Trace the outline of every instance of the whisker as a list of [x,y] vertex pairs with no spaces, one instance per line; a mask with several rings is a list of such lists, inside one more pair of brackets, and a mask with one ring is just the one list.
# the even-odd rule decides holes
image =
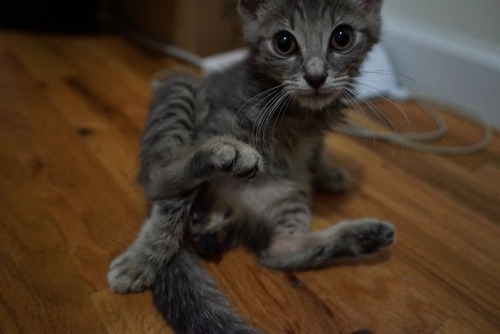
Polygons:
[[256,106],[265,99],[283,87],[283,85],[278,85],[264,91],[256,95],[248,100],[236,111],[232,121],[231,130],[234,134],[234,123],[237,122],[238,116],[238,114],[244,110],[251,102],[257,99],[260,99],[254,103],[250,109],[246,112],[244,116],[241,120],[240,122],[243,122]]
[[[368,124],[369,125],[371,130],[369,130],[365,131],[365,135],[363,137],[367,139],[371,137],[373,140],[374,145],[376,145],[376,139],[374,135],[373,135],[375,132],[375,128],[374,130],[373,125],[369,120],[367,113],[366,115],[366,110],[361,106],[360,101],[352,97],[352,93],[350,89],[348,88],[347,88],[341,93],[346,94],[346,98],[353,104],[354,104],[356,108],[355,109],[363,118],[364,122]],[[338,126],[336,131],[338,131],[340,127],[341,129],[345,127],[346,126]],[[351,93],[348,95],[345,92]]]
[[272,158],[266,145],[266,133],[268,125],[273,116],[276,109],[279,106],[282,99],[287,93],[283,90],[271,98],[261,110],[255,124],[256,128],[254,142],[256,147],[262,154],[268,158]]
[[[276,145],[275,132],[276,128],[276,124],[278,120],[281,116],[282,120],[285,112],[291,98],[288,94],[284,93],[279,99],[276,103],[275,110],[274,109],[273,114],[277,109],[278,111],[276,116],[275,114],[273,126],[272,128],[271,139],[273,142],[273,147],[277,146]],[[273,162],[278,165],[281,165],[279,161],[274,160]],[[268,120],[271,121],[271,119]]]
[[[360,82],[355,82],[358,84],[368,88],[376,92],[380,92],[382,94],[379,94],[378,98],[382,99],[388,102],[398,110],[404,117],[407,125],[408,131],[409,132],[415,131],[412,123],[407,113],[401,106],[398,100],[393,99],[388,97],[387,96],[384,91],[381,90],[373,86]],[[381,114],[383,114],[378,108],[374,108]]]
[[[368,129],[358,125],[352,124],[343,124],[335,128],[336,131],[346,135],[368,139],[370,137],[373,141],[375,147],[377,140],[382,139],[380,138],[386,134],[375,130],[373,126],[373,122],[367,122],[370,128]],[[370,101],[364,101],[349,96],[349,98],[357,107],[356,111],[358,111],[363,117],[366,121],[366,108],[361,107],[360,103],[363,103],[369,106],[369,108],[375,108],[372,112],[377,118],[380,124],[387,128],[387,126],[383,120],[382,115],[385,119],[386,117],[384,114],[377,110],[376,107],[371,104]],[[395,157],[395,148],[396,142],[392,136],[388,136],[385,140],[392,144],[392,154],[391,159]],[[392,122],[388,121],[392,126]],[[396,134],[399,133],[395,129]]]
[[[400,100],[390,98],[383,94],[378,97],[388,102],[397,108],[397,110],[401,112],[405,118],[407,122],[408,129],[409,131],[400,135],[406,139],[422,141],[434,140],[440,138],[445,135],[447,129],[445,124],[441,117],[424,101],[417,98],[411,99],[419,106],[420,110],[423,110],[426,114],[433,122],[436,128],[436,129],[430,131],[420,132],[415,132],[413,125],[405,110],[400,107]],[[359,83],[377,91],[377,88],[361,83]]]

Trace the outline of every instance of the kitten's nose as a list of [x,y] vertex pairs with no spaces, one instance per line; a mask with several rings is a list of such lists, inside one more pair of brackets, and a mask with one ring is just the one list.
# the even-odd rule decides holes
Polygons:
[[305,75],[304,78],[306,81],[312,88],[317,89],[322,86],[325,82],[327,77],[327,75],[322,74],[320,75]]

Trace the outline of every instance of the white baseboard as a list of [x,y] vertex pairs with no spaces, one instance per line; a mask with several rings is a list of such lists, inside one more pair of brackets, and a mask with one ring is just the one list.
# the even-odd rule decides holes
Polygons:
[[412,93],[429,97],[440,102],[453,105],[471,112],[478,118],[500,129],[500,49],[450,32],[432,28],[421,23],[404,21],[390,17],[386,17],[382,42],[389,54],[403,85],[410,89]]

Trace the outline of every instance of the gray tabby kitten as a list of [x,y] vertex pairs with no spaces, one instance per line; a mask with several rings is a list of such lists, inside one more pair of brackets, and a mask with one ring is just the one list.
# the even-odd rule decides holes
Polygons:
[[320,232],[310,232],[310,196],[313,188],[331,191],[342,191],[349,187],[349,181],[345,173],[328,162],[323,153],[323,136],[341,117],[341,101],[366,54],[379,38],[381,0],[239,0],[238,9],[244,21],[244,32],[251,51],[246,59],[221,72],[215,73],[200,81],[188,76],[175,77],[158,85],[142,141],[140,179],[153,206],[137,238],[128,249],[111,263],[107,281],[115,292],[127,293],[152,288],[155,305],[178,333],[206,334],[215,333],[259,333],[234,312],[225,298],[199,263],[196,255],[214,255],[241,244],[255,254],[263,265],[272,268],[290,270],[313,268],[324,265],[339,257],[353,257],[374,252],[391,244],[394,239],[393,227],[389,223],[370,218],[342,222]]

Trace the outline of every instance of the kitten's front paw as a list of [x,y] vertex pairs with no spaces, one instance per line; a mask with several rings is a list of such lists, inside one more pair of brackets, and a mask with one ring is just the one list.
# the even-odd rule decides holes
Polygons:
[[395,236],[394,227],[390,223],[371,218],[366,218],[342,223],[344,225],[341,231],[341,240],[344,250],[353,255],[369,254],[391,245],[395,240]]
[[126,251],[111,262],[107,277],[110,288],[114,291],[120,293],[140,292],[151,287],[154,282],[155,275],[154,270],[146,266],[139,263],[132,252]]
[[226,138],[223,140],[219,140],[215,143],[208,143],[206,148],[202,149],[199,153],[200,153],[208,158],[208,163],[213,169],[227,173],[229,173],[238,178],[251,179],[264,169],[263,160],[262,156],[252,147],[242,142],[232,139]]
[[212,163],[224,171],[230,173],[236,177],[249,179],[254,177],[259,172],[263,170],[262,157],[254,148],[242,143],[238,143],[238,145],[234,145],[231,143],[225,143],[215,148],[213,157],[212,158]]

